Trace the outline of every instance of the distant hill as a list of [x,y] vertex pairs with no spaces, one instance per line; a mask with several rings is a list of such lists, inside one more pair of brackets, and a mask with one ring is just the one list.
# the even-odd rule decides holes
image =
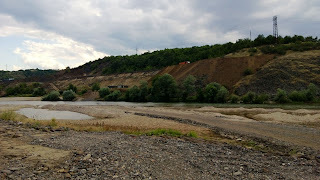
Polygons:
[[0,80],[5,81],[11,79],[19,80],[29,78],[36,78],[50,75],[54,74],[58,72],[58,70],[49,70],[31,69],[26,69],[28,70],[10,71],[0,71]]

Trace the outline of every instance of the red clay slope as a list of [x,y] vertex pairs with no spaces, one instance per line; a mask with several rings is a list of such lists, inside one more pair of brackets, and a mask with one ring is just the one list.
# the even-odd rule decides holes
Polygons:
[[179,65],[175,65],[167,67],[160,71],[157,75],[161,75],[167,73],[173,76],[177,81],[181,81],[185,79],[188,75],[192,75],[198,78],[204,78],[204,83],[216,82],[221,84],[225,86],[230,89],[240,80],[245,76],[243,74],[246,69],[250,68],[254,72],[264,65],[269,61],[274,58],[274,55],[262,55],[260,56],[239,57],[235,58],[222,58],[208,59],[199,61],[189,64]]

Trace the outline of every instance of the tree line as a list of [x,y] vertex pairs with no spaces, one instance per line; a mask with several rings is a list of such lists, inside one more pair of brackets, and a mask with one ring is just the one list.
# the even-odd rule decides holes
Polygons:
[[320,41],[316,36],[315,38],[311,36],[305,37],[297,35],[281,37],[276,38],[270,35],[266,37],[263,35],[259,35],[256,39],[252,40],[248,39],[238,39],[235,43],[229,42],[224,44],[208,45],[199,47],[197,46],[186,48],[181,48],[167,49],[149,52],[139,55],[113,56],[105,57],[96,61],[88,63],[80,67],[89,69],[93,71],[99,68],[103,67],[103,74],[109,74],[129,72],[144,71],[160,69],[171,65],[175,65],[181,62],[187,61],[194,62],[200,60],[211,58],[222,57],[228,54],[237,52],[242,49],[246,48],[250,48],[249,52],[253,54],[259,49],[264,53],[285,54],[286,50],[302,51],[320,48]]

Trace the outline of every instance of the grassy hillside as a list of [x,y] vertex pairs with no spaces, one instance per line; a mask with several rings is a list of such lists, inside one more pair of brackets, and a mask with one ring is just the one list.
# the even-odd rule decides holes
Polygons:
[[288,52],[285,56],[280,56],[267,63],[266,65],[262,66],[260,70],[253,74],[244,78],[237,83],[234,88],[236,93],[241,95],[247,93],[245,92],[252,91],[258,93],[263,93],[274,94],[278,87],[287,91],[300,90],[306,89],[309,84],[312,83],[320,87],[320,50],[312,50],[314,51],[296,52]]

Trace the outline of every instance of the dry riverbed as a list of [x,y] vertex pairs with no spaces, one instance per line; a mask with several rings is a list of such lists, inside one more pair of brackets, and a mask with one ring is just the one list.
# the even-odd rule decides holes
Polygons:
[[[94,120],[56,120],[56,124],[82,131],[75,131],[57,126],[53,128],[44,122],[35,126],[35,121],[19,115],[15,121],[0,120],[0,179],[26,179],[31,178],[61,179],[65,178],[80,179],[210,179],[216,178],[221,179],[316,179],[320,176],[320,157],[317,140],[306,143],[288,138],[282,139],[264,130],[259,134],[259,128],[279,131],[296,136],[302,131],[308,131],[312,135],[302,134],[304,139],[316,138],[320,135],[317,124],[319,123],[319,110],[301,110],[224,108],[204,107],[200,108],[170,107],[98,106],[45,105],[37,108],[54,110],[79,112],[94,117]],[[192,132],[196,133],[199,137],[195,138],[183,136],[179,137],[135,135],[160,128],[177,130],[185,134]],[[13,111],[29,106],[7,106],[0,106],[0,112]],[[254,131],[248,129],[252,124]],[[125,134],[120,132],[132,133]]]

